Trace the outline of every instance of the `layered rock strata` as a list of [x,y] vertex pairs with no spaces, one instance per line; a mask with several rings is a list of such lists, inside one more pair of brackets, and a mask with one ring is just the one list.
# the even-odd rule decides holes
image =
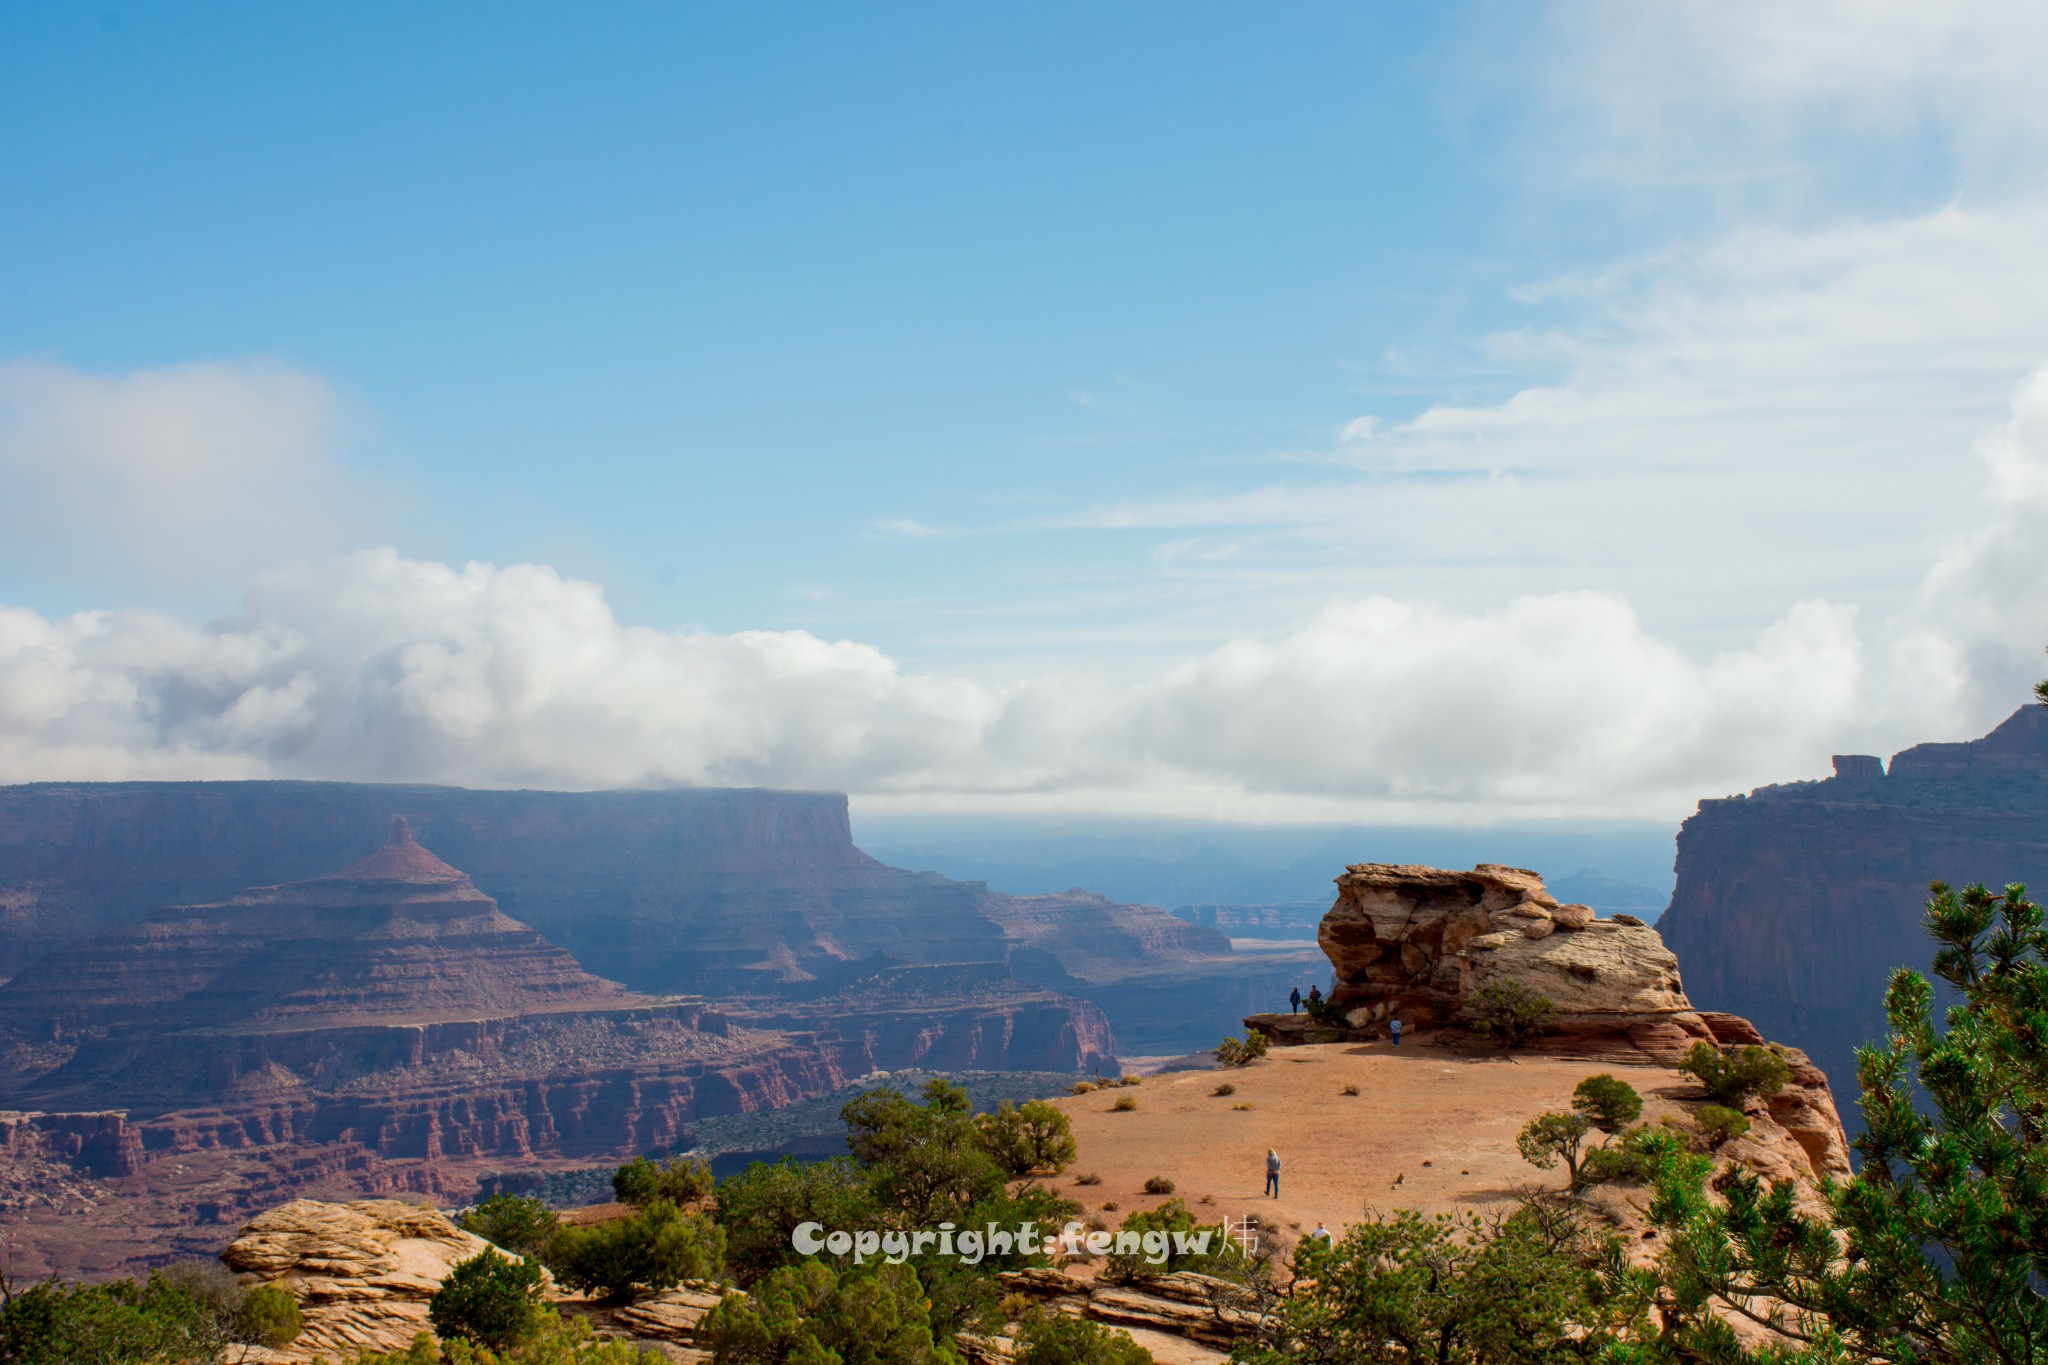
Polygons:
[[418,845],[404,817],[396,817],[389,842],[342,872],[295,883],[246,890],[221,903],[161,908],[130,930],[47,954],[0,988],[0,1027],[31,1038],[55,1040],[87,1030],[98,1036],[143,1023],[152,1034],[195,1029],[279,1035],[402,1021],[407,1027],[648,1003],[619,985],[587,973],[572,956],[506,914],[466,876]]
[[281,1363],[342,1359],[363,1351],[403,1352],[420,1332],[429,1332],[428,1303],[455,1265],[490,1248],[491,1244],[459,1228],[439,1212],[390,1199],[337,1203],[295,1199],[263,1213],[248,1223],[221,1255],[221,1261],[248,1284],[281,1286],[299,1302],[303,1325],[300,1336],[284,1350],[265,1353],[268,1360]]
[[1141,1051],[1183,1050],[1212,1040],[1246,1009],[1284,997],[1302,962],[1234,953],[1224,936],[1151,907],[1118,904],[1083,892],[1025,898],[881,864],[855,848],[843,795],[731,790],[553,793],[331,783],[243,783],[38,784],[0,789],[0,978],[60,948],[89,943],[147,918],[158,905],[219,902],[253,881],[281,884],[318,877],[371,849],[393,814],[405,815],[426,842],[473,876],[480,891],[595,974],[639,992],[806,998],[831,991],[886,964],[1008,963],[1021,982],[1092,1000]]
[[[0,1099],[24,1112],[0,1115],[0,1157],[55,1190],[84,1178],[103,1182],[89,1200],[132,1201],[131,1232],[96,1230],[147,1257],[181,1221],[199,1225],[297,1193],[415,1191],[463,1200],[482,1171],[526,1163],[613,1159],[687,1144],[694,1120],[771,1109],[834,1092],[861,1074],[913,1064],[1076,1071],[1115,1068],[1114,1048],[1099,1010],[1015,983],[998,966],[982,969],[973,989],[940,973],[919,989],[884,974],[864,990],[739,1021],[698,997],[647,997],[595,976],[528,926],[509,917],[464,874],[421,847],[402,818],[384,847],[336,874],[246,891],[216,903],[163,909],[125,931],[48,955],[0,988],[0,1037],[13,1039],[14,1068],[0,1080]],[[92,1250],[82,1220],[26,1228],[48,1267],[69,1272]]]
[[[1022,987],[1001,963],[887,967],[820,998],[798,1002],[768,1000],[736,1002],[726,1007],[734,1021],[751,1027],[799,1033],[849,1076],[909,1068],[930,1070],[1043,1069],[1113,1074],[1119,1066],[1108,1017],[1093,1003],[1048,991]],[[1030,1058],[1054,1059],[1056,1065],[1042,1069],[1028,1065]]]
[[1462,872],[1408,865],[1359,864],[1337,878],[1338,896],[1321,923],[1318,939],[1335,973],[1333,1000],[1357,1029],[1378,1028],[1397,1011],[1410,1030],[1470,1022],[1472,997],[1493,983],[1514,981],[1550,999],[1557,1009],[1551,1036],[1562,1042],[1595,1046],[1634,1046],[1660,1061],[1674,1060],[1694,1041],[1713,1037],[1685,996],[1675,957],[1656,932],[1632,917],[1600,919],[1584,905],[1559,905],[1535,872],[1489,863]]
[[1677,836],[1676,892],[1658,927],[1684,959],[1693,996],[1707,1004],[1749,1017],[1773,1037],[1795,1042],[1812,1054],[1843,1093],[1855,1094],[1854,1048],[1885,1036],[1882,998],[1891,972],[1904,965],[1927,971],[1935,947],[1922,926],[1930,882],[2028,885],[2037,895],[2048,888],[2048,711],[2029,705],[1977,741],[1917,745],[1884,762],[1870,755],[1838,755],[1833,777],[1762,787],[1742,796],[1702,801]]

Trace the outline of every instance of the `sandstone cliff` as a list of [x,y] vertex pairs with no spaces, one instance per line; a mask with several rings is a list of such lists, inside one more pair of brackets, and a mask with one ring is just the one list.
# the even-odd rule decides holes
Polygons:
[[1678,834],[1676,893],[1658,928],[1682,957],[1693,996],[1705,1004],[1749,1017],[1767,1034],[1808,1049],[1845,1096],[1856,1094],[1853,1049],[1885,1034],[1881,999],[1891,970],[1903,965],[1926,970],[1933,952],[1921,922],[1931,880],[2001,886],[2015,881],[2048,891],[2048,710],[2023,708],[1981,740],[1957,744],[1924,744],[1895,755],[1888,766],[1873,756],[1841,756],[1830,779],[1761,788],[1745,796],[1704,801]]

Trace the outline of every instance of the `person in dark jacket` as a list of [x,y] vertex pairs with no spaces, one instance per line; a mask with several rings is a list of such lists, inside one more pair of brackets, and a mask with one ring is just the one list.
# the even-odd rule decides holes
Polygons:
[[1298,986],[1292,989],[1290,996],[1291,1013],[1301,1013],[1302,996]]

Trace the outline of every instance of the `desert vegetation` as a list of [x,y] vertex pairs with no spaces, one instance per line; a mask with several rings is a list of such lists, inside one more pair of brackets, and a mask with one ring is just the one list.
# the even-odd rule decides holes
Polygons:
[[182,1262],[153,1272],[144,1280],[117,1280],[95,1285],[65,1285],[54,1280],[22,1288],[0,1275],[0,1361],[10,1365],[57,1365],[74,1361],[126,1365],[150,1361],[175,1363],[223,1362],[246,1354],[245,1347],[283,1347],[298,1336],[301,1322],[298,1306],[289,1293],[278,1287],[245,1288],[217,1262]]
[[1475,992],[1469,1006],[1471,1015],[1466,1027],[1473,1034],[1494,1040],[1505,1050],[1521,1046],[1543,1033],[1557,1014],[1554,1002],[1515,979],[1491,983]]
[[[1678,1126],[1634,1126],[1641,1099],[1612,1076],[1591,1076],[1578,1087],[1571,1111],[1541,1114],[1521,1132],[1520,1149],[1539,1167],[1566,1166],[1569,1187],[1494,1219],[1374,1213],[1330,1243],[1311,1238],[1296,1250],[1296,1285],[1265,1332],[1233,1354],[1244,1365],[1315,1361],[1604,1362],[1608,1365],[1890,1365],[1906,1362],[2037,1362],[2048,1357],[2048,1215],[2048,930],[2023,890],[1935,885],[1925,920],[1939,947],[1934,970],[1961,1001],[1938,1025],[1933,984],[1915,971],[1897,971],[1885,998],[1889,1037],[1858,1054],[1866,1132],[1855,1142],[1864,1164],[1855,1178],[1821,1183],[1825,1214],[1803,1213],[1790,1180],[1766,1186],[1753,1172],[1694,1150]],[[1695,1130],[1710,1146],[1736,1138],[1749,1124],[1739,1108],[1783,1087],[1786,1063],[1769,1048],[1750,1046],[1729,1054],[1697,1048],[1683,1067],[1715,1100],[1694,1115]],[[1604,1179],[1644,1182],[1662,1249],[1651,1264],[1634,1263],[1619,1235],[1592,1216],[1579,1193]],[[1768,1345],[1736,1334],[1736,1321],[1769,1329]]]
[[1269,1053],[1270,1041],[1263,1033],[1255,1029],[1248,1029],[1243,1037],[1229,1036],[1220,1041],[1214,1049],[1215,1058],[1219,1064],[1228,1067],[1241,1067],[1263,1058]]

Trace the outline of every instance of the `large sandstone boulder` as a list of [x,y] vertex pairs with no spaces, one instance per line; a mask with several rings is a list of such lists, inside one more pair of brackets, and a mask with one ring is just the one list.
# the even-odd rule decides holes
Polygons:
[[1397,1012],[1408,1029],[1468,1022],[1473,995],[1495,982],[1516,981],[1551,1000],[1557,1008],[1553,1040],[1602,1048],[1632,1047],[1663,1061],[1674,1060],[1694,1041],[1713,1038],[1685,995],[1675,958],[1654,930],[1628,917],[1600,919],[1585,905],[1560,905],[1533,871],[1488,863],[1464,872],[1411,865],[1358,864],[1337,879],[1338,897],[1322,922],[1318,938],[1335,971],[1333,998],[1355,1029],[1374,1034]]
[[339,1359],[358,1350],[402,1351],[418,1333],[429,1330],[427,1303],[455,1264],[491,1247],[484,1239],[463,1230],[435,1210],[386,1199],[331,1203],[299,1198],[257,1215],[221,1255],[223,1263],[251,1284],[277,1284],[293,1294],[303,1312],[303,1333],[285,1350],[266,1358],[281,1362]]

